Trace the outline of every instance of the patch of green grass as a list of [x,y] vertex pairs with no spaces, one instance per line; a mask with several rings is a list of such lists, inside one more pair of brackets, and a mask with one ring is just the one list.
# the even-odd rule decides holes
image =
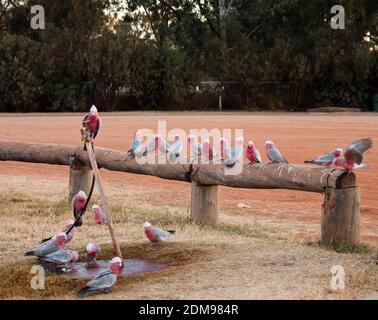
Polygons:
[[[344,244],[338,243],[340,244],[336,244],[327,246],[323,246],[325,248],[331,250],[333,250],[339,253],[343,253],[362,254],[372,254],[376,252],[376,248],[370,244],[368,243],[362,243],[354,245],[348,244]],[[320,241],[312,242],[313,241],[309,241],[305,243],[309,246],[319,247],[322,246]]]

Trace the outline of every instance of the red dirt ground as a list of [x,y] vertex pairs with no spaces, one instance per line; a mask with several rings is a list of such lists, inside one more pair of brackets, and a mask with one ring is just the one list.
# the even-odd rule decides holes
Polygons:
[[[112,113],[103,115],[103,126],[95,145],[127,151],[134,130],[141,128],[157,129],[157,120],[167,120],[167,130],[178,128],[185,130],[206,128],[233,129],[244,129],[245,140],[252,139],[263,154],[263,142],[268,139],[272,139],[291,163],[301,163],[305,160],[336,147],[344,147],[353,140],[370,137],[378,144],[378,114],[368,113],[339,114],[235,113]],[[220,192],[221,210],[236,210],[237,203],[242,202],[251,205],[252,209],[242,209],[242,214],[252,214],[259,218],[273,220],[277,218],[302,224],[311,223],[319,223],[322,196],[318,194],[286,190],[251,190],[226,188],[222,187]],[[68,144],[81,144],[79,130],[83,114],[40,114],[20,115],[2,114],[0,118],[0,140],[10,140]],[[172,205],[188,207],[190,191],[189,184],[163,180],[152,177],[104,171],[105,182],[125,184],[125,189],[132,185],[144,192],[148,203],[154,205]],[[378,183],[378,148],[374,147],[366,153],[364,161],[369,164],[370,169],[357,171],[358,183],[361,189],[362,240],[378,241],[378,195],[376,187]],[[68,167],[12,162],[0,162],[0,174],[29,175],[40,175],[53,179],[68,179]],[[290,237],[304,239],[313,238],[305,232],[299,231]]]

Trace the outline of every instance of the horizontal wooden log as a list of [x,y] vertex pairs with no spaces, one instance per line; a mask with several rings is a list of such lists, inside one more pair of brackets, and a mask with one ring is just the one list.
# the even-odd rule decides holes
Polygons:
[[[127,158],[126,152],[96,147],[95,150],[98,167],[114,171],[119,171],[137,174],[149,175],[165,179],[184,181],[189,181],[188,176],[189,171],[193,180],[199,185],[220,185],[238,188],[279,189],[289,189],[323,193],[328,188],[343,188],[355,186],[355,173],[347,171],[318,166],[312,166],[285,164],[244,165],[242,172],[236,175],[225,174],[226,168],[221,164],[196,164],[192,165],[188,164],[140,164],[134,159]],[[16,161],[62,165],[70,165],[70,157],[75,156],[76,160],[86,166],[90,166],[88,155],[81,146],[49,144],[41,144],[11,141],[0,141],[0,161]]]

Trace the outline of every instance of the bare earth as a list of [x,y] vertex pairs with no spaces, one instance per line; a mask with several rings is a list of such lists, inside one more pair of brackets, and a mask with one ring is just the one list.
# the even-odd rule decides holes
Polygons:
[[[318,194],[285,190],[256,190],[234,189],[222,187],[220,191],[221,222],[226,225],[249,226],[262,230],[263,237],[249,237],[239,233],[204,230],[194,225],[180,226],[178,236],[170,242],[202,246],[214,245],[211,258],[188,265],[182,273],[154,275],[143,280],[115,290],[104,298],[201,298],[205,299],[228,298],[256,299],[275,298],[353,298],[377,294],[378,283],[377,266],[371,273],[372,255],[342,254],[306,244],[306,241],[318,241],[320,231],[320,211],[322,196]],[[187,132],[191,129],[244,129],[245,140],[253,139],[262,152],[264,140],[272,139],[291,163],[300,163],[321,153],[337,147],[344,147],[353,140],[369,137],[377,144],[378,138],[378,114],[335,114],[219,113],[115,113],[103,115],[103,126],[95,145],[127,151],[134,130],[141,128],[157,129],[157,120],[167,120],[167,130],[179,128]],[[146,176],[102,171],[105,183],[105,190],[114,205],[170,212],[185,217],[189,211],[190,184],[168,181]],[[68,193],[68,167],[12,162],[0,162],[0,191],[2,195],[27,195],[39,201],[64,201]],[[0,116],[0,139],[36,142],[71,144],[81,144],[79,131],[82,115],[76,114],[50,115],[5,115]],[[358,184],[361,188],[361,240],[376,248],[378,237],[378,203],[376,187],[378,183],[378,148],[374,147],[365,154],[364,162],[370,165],[370,169],[357,171]],[[15,262],[23,260],[22,252],[33,246],[40,239],[38,234],[29,239],[27,233],[42,229],[43,233],[54,232],[62,225],[61,219],[56,219],[49,225],[41,218],[37,223],[27,218],[16,228],[12,227],[12,220],[6,220],[8,231],[15,233],[10,239],[0,235],[0,266],[10,261]],[[351,272],[350,277],[355,282],[348,290],[337,294],[329,292],[329,269],[338,262]],[[144,243],[143,235],[132,220],[116,224],[122,236],[121,242],[137,241]],[[87,237],[80,237],[75,245],[81,246],[90,241]],[[236,207],[241,202],[252,207],[240,209]],[[105,232],[100,243],[109,242]],[[71,292],[62,298],[73,298]],[[94,234],[80,230],[82,235]],[[4,216],[10,213],[0,211]],[[167,292],[160,290],[167,287]],[[177,221],[172,220],[173,227]],[[366,272],[370,275],[365,279]]]

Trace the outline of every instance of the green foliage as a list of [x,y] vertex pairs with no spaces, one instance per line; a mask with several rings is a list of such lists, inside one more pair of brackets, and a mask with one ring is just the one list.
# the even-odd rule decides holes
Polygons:
[[[202,108],[214,100],[214,93],[198,95],[192,89],[202,80],[229,81],[238,85],[225,90],[225,103],[229,108],[290,109],[303,109],[316,106],[335,106],[371,108],[373,94],[378,93],[378,1],[341,0],[346,12],[346,30],[334,30],[330,28],[330,11],[333,1],[323,0],[303,3],[299,0],[268,1],[264,0],[241,0],[235,1],[199,0],[149,1],[135,0],[67,0],[11,1],[1,0],[0,9],[0,111],[84,111],[90,103],[96,103],[104,110]],[[43,5],[46,11],[46,29],[35,31],[29,27],[31,3]],[[224,19],[219,19],[220,4],[224,2]]]

